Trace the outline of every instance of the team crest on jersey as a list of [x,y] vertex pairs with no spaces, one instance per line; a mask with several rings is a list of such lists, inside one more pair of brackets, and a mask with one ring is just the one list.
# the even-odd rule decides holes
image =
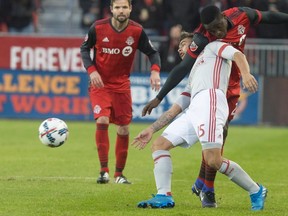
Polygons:
[[94,113],[99,114],[101,110],[101,107],[98,105],[96,105],[93,110]]
[[189,49],[192,51],[190,52],[195,52],[198,48],[198,47],[193,40],[191,44],[189,47]]
[[135,42],[133,37],[131,36],[129,36],[126,41],[126,43],[130,46]]
[[245,27],[243,25],[239,25],[238,28],[238,34],[244,34],[245,32]]

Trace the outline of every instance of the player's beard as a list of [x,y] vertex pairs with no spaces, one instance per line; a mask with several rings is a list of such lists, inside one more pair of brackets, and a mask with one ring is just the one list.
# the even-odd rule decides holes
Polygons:
[[121,23],[125,23],[127,21],[128,17],[124,15],[119,16],[121,15],[114,17],[117,21]]

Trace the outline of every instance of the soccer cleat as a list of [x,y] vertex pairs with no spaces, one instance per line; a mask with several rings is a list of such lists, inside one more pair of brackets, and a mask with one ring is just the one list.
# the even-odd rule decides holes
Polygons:
[[253,211],[257,211],[262,210],[264,209],[264,205],[265,201],[268,191],[264,186],[260,185],[259,186],[260,188],[258,192],[250,195],[251,202],[252,206],[251,210]]
[[154,208],[173,208],[175,205],[175,203],[172,197],[173,196],[170,196],[162,194],[157,194],[154,196],[155,195],[151,195],[154,197],[150,199],[145,201],[139,202],[137,205],[137,207],[141,208],[145,208],[149,207]]
[[202,203],[202,207],[205,208],[216,208],[217,206],[217,204],[215,200],[215,193],[213,192],[210,191],[206,192],[200,192],[199,196]]
[[199,196],[201,191],[201,189],[200,189],[195,185],[197,184],[194,184],[191,189],[192,190],[192,194],[196,194],[194,195]]
[[109,176],[108,172],[102,172],[104,171],[100,172],[100,174],[97,180],[97,183],[100,184],[107,184],[109,181]]
[[115,179],[115,183],[122,184],[131,184],[131,182],[129,182],[125,176],[121,175],[119,177],[118,175]]

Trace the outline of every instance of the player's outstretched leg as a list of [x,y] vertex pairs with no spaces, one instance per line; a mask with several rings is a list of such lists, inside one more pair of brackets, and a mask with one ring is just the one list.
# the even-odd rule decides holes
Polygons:
[[260,188],[258,192],[250,195],[251,203],[252,207],[251,209],[252,211],[256,211],[263,210],[264,209],[264,205],[265,201],[268,191],[264,186],[260,185],[259,186]]
[[263,186],[258,184],[254,181],[252,179],[238,164],[230,160],[226,159],[222,161],[222,165],[218,171],[227,176],[232,181],[244,189],[249,192],[251,201],[252,209],[250,210],[257,211],[262,210],[264,209],[264,205],[267,194],[267,189]]
[[172,166],[172,162],[170,152],[167,150],[157,150],[152,153],[152,155],[154,162],[154,174],[156,185],[157,191],[158,189],[157,194],[150,199],[145,201],[140,202],[136,205],[140,208],[145,208],[149,207],[154,208],[172,208],[176,205],[172,197],[171,192],[171,178],[173,171]]
[[137,205],[140,208],[145,208],[149,207],[154,208],[173,208],[175,205],[175,203],[171,195],[160,194],[156,194],[154,197],[154,194],[152,199],[151,197],[151,199],[139,202]]

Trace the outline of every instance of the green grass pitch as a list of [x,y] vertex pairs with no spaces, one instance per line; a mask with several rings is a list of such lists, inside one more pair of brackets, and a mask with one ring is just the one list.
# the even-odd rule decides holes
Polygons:
[[[96,185],[99,169],[99,164],[94,139],[94,122],[83,122],[67,121],[70,133],[68,141],[61,147],[52,149],[41,144],[38,138],[38,130],[41,120],[0,120],[0,216],[107,216],[178,215],[216,216],[260,215],[279,216],[288,215],[288,207],[287,203],[288,193],[288,128],[262,127],[247,127],[231,126],[227,142],[225,147],[224,156],[239,163],[251,176],[254,180],[265,185],[269,190],[264,212],[250,212],[250,202],[248,194],[221,174],[217,174],[215,185],[218,209],[203,209],[198,198],[192,195],[190,188],[198,174],[201,156],[201,151],[199,143],[189,149],[176,148],[171,151],[173,163],[172,191],[176,206],[172,209],[137,209],[136,204],[140,201],[150,198],[156,191],[153,173],[153,163],[150,150],[150,145],[141,151],[130,146],[127,164],[124,173],[133,184],[129,185],[119,185],[112,182],[106,185]],[[114,156],[115,126],[111,125],[110,130],[111,138],[109,167],[111,171],[110,175],[113,175],[115,161]],[[148,124],[131,124],[131,140]]]

